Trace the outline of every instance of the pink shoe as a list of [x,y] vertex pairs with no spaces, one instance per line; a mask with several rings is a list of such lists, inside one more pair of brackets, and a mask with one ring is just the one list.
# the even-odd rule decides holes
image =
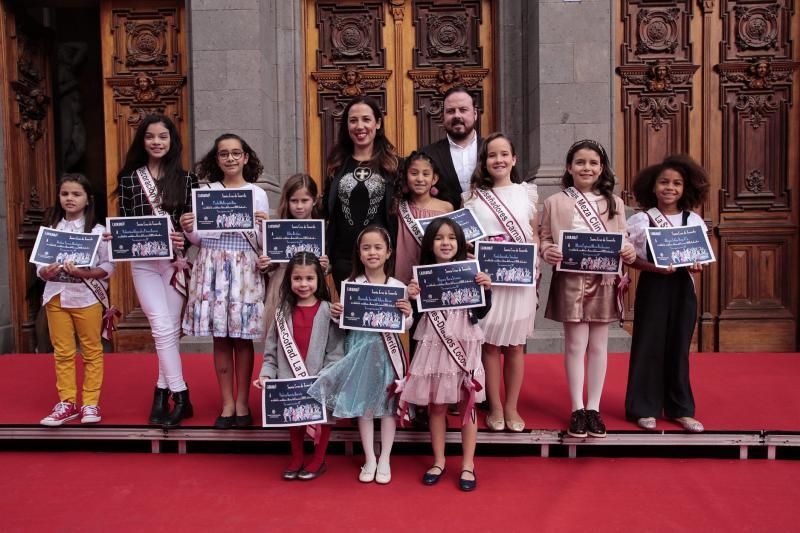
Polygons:
[[101,421],[101,418],[99,408],[97,405],[84,405],[81,409],[81,424],[97,423]]
[[56,404],[53,409],[52,413],[40,421],[40,424],[52,427],[57,427],[80,416],[80,412],[75,404],[67,401],[63,401]]

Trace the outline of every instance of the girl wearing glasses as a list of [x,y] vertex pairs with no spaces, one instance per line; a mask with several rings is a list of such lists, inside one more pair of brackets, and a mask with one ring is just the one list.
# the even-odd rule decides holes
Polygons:
[[196,336],[213,336],[215,368],[222,399],[222,410],[214,425],[218,429],[249,426],[252,421],[248,403],[249,389],[253,367],[253,339],[264,337],[264,307],[265,285],[258,266],[261,221],[268,219],[268,200],[265,191],[254,183],[263,171],[263,166],[250,146],[237,135],[228,133],[217,138],[213,147],[197,165],[197,175],[208,180],[210,189],[250,189],[254,194],[257,232],[206,232],[201,235],[194,230],[195,214],[186,212],[181,218],[181,224],[191,242],[200,245],[200,251],[194,264],[183,324],[184,334]]
[[[133,282],[140,305],[149,322],[159,363],[158,373],[149,423],[158,425],[175,426],[193,414],[188,389],[183,377],[179,348],[182,309],[186,292],[184,261],[174,259],[132,262]],[[124,165],[118,175],[120,216],[136,216],[169,215],[173,229],[178,229],[180,216],[191,209],[191,189],[197,186],[197,177],[181,168],[182,143],[174,123],[164,115],[148,115],[141,121],[127,154]],[[171,235],[177,259],[182,259],[181,252],[184,248],[184,235],[174,230]],[[170,392],[175,407],[169,411]]]

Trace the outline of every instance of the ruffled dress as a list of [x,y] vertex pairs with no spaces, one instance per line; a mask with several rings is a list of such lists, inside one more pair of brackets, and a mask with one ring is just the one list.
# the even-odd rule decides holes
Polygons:
[[441,404],[455,404],[467,398],[467,393],[464,387],[464,380],[474,377],[481,385],[482,390],[476,392],[476,401],[480,402],[485,400],[485,381],[484,372],[481,362],[481,347],[484,337],[482,330],[478,325],[470,323],[469,310],[460,309],[447,312],[446,333],[459,340],[468,357],[467,366],[473,376],[468,376],[453,360],[426,315],[422,315],[413,338],[418,341],[405,386],[401,394],[401,400],[416,405]]
[[[537,302],[537,297],[535,287],[492,286],[493,302],[490,312],[479,322],[485,338],[485,342],[497,346],[508,346],[525,344],[527,339],[533,333]],[[533,230],[529,222],[534,219],[538,197],[536,185],[527,183],[492,188],[493,193],[504,203],[522,227],[526,242],[533,242]],[[491,240],[499,240],[512,241],[492,211],[481,199],[464,192],[465,206],[471,208]]]

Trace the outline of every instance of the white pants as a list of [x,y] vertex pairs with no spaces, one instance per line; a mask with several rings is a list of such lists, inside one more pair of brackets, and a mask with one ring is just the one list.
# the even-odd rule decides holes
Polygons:
[[159,371],[157,383],[158,388],[167,388],[173,392],[185,391],[187,387],[183,377],[179,346],[181,329],[182,312],[184,297],[169,284],[175,269],[169,259],[153,261],[140,261],[132,263],[132,271],[135,288],[140,305],[149,322],[159,362]]

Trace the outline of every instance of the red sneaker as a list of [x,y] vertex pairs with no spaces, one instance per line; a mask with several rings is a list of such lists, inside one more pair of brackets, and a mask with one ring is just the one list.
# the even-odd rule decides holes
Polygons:
[[98,405],[84,405],[81,409],[81,423],[84,424],[93,423],[97,423],[101,421],[100,411]]
[[65,401],[55,405],[51,414],[41,420],[40,424],[53,427],[59,426],[80,416],[80,412],[75,404],[71,402]]

